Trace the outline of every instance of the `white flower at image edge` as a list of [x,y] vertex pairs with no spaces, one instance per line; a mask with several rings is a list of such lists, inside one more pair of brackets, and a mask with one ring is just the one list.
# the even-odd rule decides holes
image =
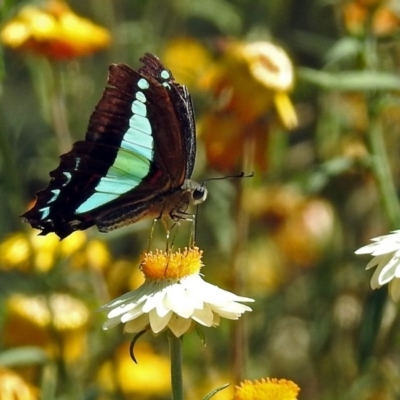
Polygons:
[[372,289],[376,289],[388,283],[390,296],[397,302],[400,298],[400,272],[400,230],[391,232],[390,234],[371,239],[373,243],[370,244],[359,249],[354,253],[359,254],[371,254],[373,257],[371,261],[367,264],[366,269],[377,267],[371,279],[371,285]]
[[[104,324],[103,329],[109,329],[120,323],[125,324],[124,330],[128,333],[136,333],[148,328],[155,334],[159,333],[166,329],[170,329],[175,336],[179,337],[189,330],[193,324],[197,323],[207,327],[214,327],[219,325],[221,318],[236,320],[245,312],[252,309],[246,305],[240,304],[240,302],[253,302],[253,299],[236,295],[204,281],[199,274],[201,263],[201,252],[195,247],[182,253],[147,253],[147,259],[145,264],[150,265],[150,275],[148,267],[144,273],[147,280],[137,289],[125,294],[103,306],[100,310],[107,312],[107,320]],[[185,275],[182,277],[178,276],[183,270]],[[160,271],[154,273],[154,267]]]

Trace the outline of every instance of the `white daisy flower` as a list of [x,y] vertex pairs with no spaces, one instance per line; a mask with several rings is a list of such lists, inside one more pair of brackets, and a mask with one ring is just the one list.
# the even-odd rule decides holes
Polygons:
[[379,288],[383,285],[388,283],[390,296],[396,301],[400,299],[400,279],[395,279],[400,277],[400,230],[392,232],[388,235],[377,237],[372,239],[373,243],[359,249],[354,253],[359,254],[371,254],[373,257],[371,261],[367,264],[366,269],[377,267],[371,279],[371,286],[373,290]]
[[238,319],[244,312],[252,310],[246,305],[240,304],[240,302],[254,302],[252,298],[242,297],[221,289],[204,281],[200,275],[202,253],[197,247],[173,253],[160,251],[145,253],[140,267],[146,278],[144,283],[137,289],[125,294],[103,306],[101,310],[107,312],[107,321],[103,324],[103,329],[109,329],[120,323],[125,323],[124,331],[128,333],[137,333],[149,328],[155,335],[168,328],[176,337],[180,337],[197,323],[209,327],[214,327],[219,325],[221,317],[234,320]]

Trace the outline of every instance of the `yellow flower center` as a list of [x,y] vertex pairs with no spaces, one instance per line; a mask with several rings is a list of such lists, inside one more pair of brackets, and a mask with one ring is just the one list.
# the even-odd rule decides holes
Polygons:
[[236,386],[234,400],[296,400],[300,389],[295,383],[289,380],[272,378],[267,378],[260,381],[243,381],[240,386]]
[[142,259],[141,265],[141,269],[145,276],[150,279],[179,279],[189,275],[197,274],[200,270],[202,265],[201,261],[202,253],[197,247],[187,249],[186,247],[183,251],[179,250],[174,253],[171,251],[165,252],[157,249],[155,253],[151,252],[145,253]]

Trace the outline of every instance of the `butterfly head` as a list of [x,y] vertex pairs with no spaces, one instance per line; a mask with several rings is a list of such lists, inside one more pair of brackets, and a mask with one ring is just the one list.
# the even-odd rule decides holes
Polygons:
[[184,183],[182,187],[182,189],[188,192],[190,192],[191,196],[190,200],[192,205],[196,206],[197,205],[202,203],[206,200],[208,192],[205,186],[194,181],[187,179]]

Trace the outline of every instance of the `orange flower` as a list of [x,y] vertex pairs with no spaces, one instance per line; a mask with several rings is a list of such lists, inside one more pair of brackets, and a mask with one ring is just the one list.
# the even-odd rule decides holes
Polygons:
[[243,43],[233,42],[225,46],[223,55],[217,62],[204,73],[200,83],[203,89],[211,91],[217,101],[214,111],[208,113],[200,124],[200,133],[205,141],[208,160],[211,166],[228,173],[241,168],[244,153],[254,161],[254,168],[265,170],[267,162],[266,158],[269,132],[271,124],[271,119],[267,118],[275,109],[281,121],[286,128],[291,129],[297,126],[297,116],[288,94],[293,85],[293,67],[289,58],[281,48],[268,42]]
[[87,19],[78,16],[72,12],[66,3],[58,0],[52,0],[45,3],[43,7],[26,6],[10,21],[6,24],[0,32],[0,39],[3,44],[14,49],[28,51],[54,59],[59,60],[88,55],[96,51],[106,48],[110,43],[110,34],[106,29],[96,25]]
[[255,121],[254,123],[244,124],[238,122],[236,115],[231,112],[215,111],[204,116],[199,125],[199,129],[202,137],[206,145],[207,157],[208,163],[214,168],[225,173],[229,173],[241,168],[241,160],[243,160],[243,148],[244,140],[246,140],[250,149],[255,167],[259,170],[265,170],[267,167],[267,156],[269,133],[269,127],[261,120]]
[[283,123],[287,128],[294,128],[297,124],[297,118],[289,100],[289,108],[281,109],[279,104],[283,105],[282,96],[287,97],[287,93],[292,89],[294,78],[293,66],[289,58],[282,48],[267,42],[242,43],[232,42],[225,47],[223,56],[203,79],[203,87],[211,91],[216,96],[220,110],[233,111],[241,122],[247,123],[263,116],[269,111],[274,104]]
[[[316,197],[312,198],[306,197],[292,186],[280,186],[272,185],[257,189],[245,189],[243,205],[250,215],[260,223],[268,225],[269,231],[266,241],[274,246],[275,257],[280,257],[280,270],[284,272],[284,265],[289,266],[290,271],[294,271],[292,266],[309,267],[314,266],[320,259],[333,237],[335,217],[331,204],[321,198]],[[271,256],[267,265],[274,265]],[[263,252],[268,251],[268,246],[264,246]],[[256,262],[260,259],[256,257]],[[254,265],[254,261],[249,264]],[[249,270],[253,270],[250,265]]]
[[400,17],[394,6],[390,4],[390,2],[382,0],[376,1],[355,0],[343,6],[343,17],[345,26],[350,34],[358,36],[365,35],[368,29],[369,20],[371,20],[371,29],[374,34],[379,37],[391,35],[398,31],[400,24]]

